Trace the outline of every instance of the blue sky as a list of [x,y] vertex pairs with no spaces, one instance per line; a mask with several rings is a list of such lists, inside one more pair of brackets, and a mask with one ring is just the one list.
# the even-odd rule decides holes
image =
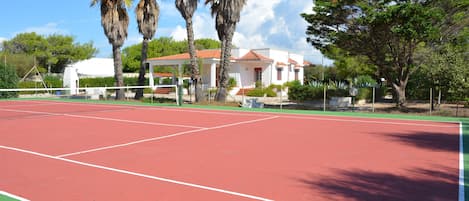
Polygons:
[[[99,49],[98,57],[111,57],[111,47],[108,43],[100,24],[100,12],[99,7],[90,7],[90,0],[72,0],[68,1],[58,0],[20,0],[18,1],[9,1],[3,5],[3,9],[0,13],[0,41],[13,38],[16,34],[26,32],[35,32],[42,35],[49,35],[54,33],[74,36],[76,41],[82,43],[92,41],[95,47]],[[298,15],[303,12],[310,12],[313,5],[312,0],[293,1],[289,0],[249,0],[243,10],[233,41],[236,46],[243,48],[274,48],[304,54],[306,59],[316,64],[321,64],[323,55],[306,43],[305,29],[308,24]],[[172,0],[157,0],[160,6],[160,18],[156,37],[169,36],[177,40],[184,40],[186,35],[184,20],[176,9]],[[196,38],[208,38],[217,39],[213,20],[207,7],[203,5],[204,1],[200,1],[198,9],[194,18],[194,29]],[[134,0],[134,4],[129,11],[130,21],[128,38],[124,46],[132,45],[141,41],[134,15],[134,6],[138,0]],[[325,59],[324,64],[331,64],[329,60]]]

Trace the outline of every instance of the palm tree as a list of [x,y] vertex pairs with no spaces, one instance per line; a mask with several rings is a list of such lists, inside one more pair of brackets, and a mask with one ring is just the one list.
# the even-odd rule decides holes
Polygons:
[[212,16],[215,16],[216,20],[215,21],[217,33],[219,38],[221,42],[221,56],[220,67],[218,84],[219,88],[215,96],[215,99],[220,102],[224,102],[226,100],[228,80],[229,80],[228,74],[228,70],[230,67],[230,61],[232,45],[232,41],[236,26],[240,19],[240,15],[241,11],[247,0],[206,0],[205,4],[211,4],[211,8]]
[[[120,87],[124,86],[122,67],[121,48],[128,34],[129,17],[125,8],[128,7],[132,4],[132,0],[91,0],[91,6],[95,6],[99,1],[101,12],[101,23],[109,42],[112,46],[113,50],[113,54],[115,75],[115,86]],[[121,90],[116,90],[116,99],[121,100],[125,98],[124,89],[119,89]]]
[[[138,86],[143,86],[145,83],[146,64],[145,63],[147,58],[148,44],[153,37],[156,31],[158,24],[159,12],[159,8],[158,3],[154,0],[140,0],[135,10],[138,24],[139,31],[143,36],[142,48],[141,53],[141,60],[138,81]],[[141,99],[143,96],[143,89],[141,88],[136,90],[135,99]]]
[[203,96],[202,97],[201,84],[200,75],[196,52],[194,42],[194,34],[193,29],[192,18],[196,9],[197,9],[197,5],[199,0],[175,0],[176,8],[177,8],[186,22],[187,35],[188,39],[188,43],[190,59],[191,71],[191,78],[195,87],[195,101],[198,102],[202,100]]

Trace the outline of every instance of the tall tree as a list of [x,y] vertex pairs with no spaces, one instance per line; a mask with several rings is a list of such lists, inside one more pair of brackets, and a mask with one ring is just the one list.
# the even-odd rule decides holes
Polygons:
[[[91,0],[91,6],[94,6],[98,3],[100,3],[101,15],[101,23],[106,36],[113,49],[113,53],[115,76],[115,86],[120,87],[124,86],[123,73],[121,53],[120,49],[127,38],[128,32],[129,17],[127,13],[126,7],[130,7],[132,0]],[[116,99],[121,100],[125,98],[124,89],[119,89],[121,90],[116,90]]]
[[193,83],[195,87],[195,101],[197,102],[201,101],[203,97],[201,87],[201,79],[197,59],[196,50],[194,42],[194,37],[193,24],[192,19],[198,4],[198,0],[176,0],[175,3],[176,7],[179,11],[186,22],[187,38],[189,53],[190,57],[191,73],[191,78]]
[[[140,67],[138,81],[138,86],[143,86],[145,82],[146,64],[148,45],[149,41],[153,38],[157,28],[159,15],[159,8],[158,3],[154,0],[140,0],[135,10],[138,24],[139,31],[143,36],[142,48],[141,53]],[[135,99],[141,99],[143,96],[143,89],[137,89],[135,96]]]
[[[16,57],[15,55],[29,56],[36,59],[38,67],[49,70],[54,73],[61,73],[67,64],[81,60],[90,58],[97,53],[97,49],[94,47],[92,42],[82,44],[74,42],[74,37],[70,36],[55,34],[47,36],[43,36],[32,32],[30,33],[20,33],[10,40],[4,41],[4,47],[2,52],[10,57]],[[9,63],[17,68],[30,68],[33,66],[19,66],[13,63]],[[16,59],[7,59],[7,61],[14,60]],[[20,61],[18,59],[14,62]],[[18,72],[19,75],[23,73]]]
[[395,92],[395,99],[398,107],[404,106],[406,102],[406,87],[410,76],[415,69],[414,58],[414,53],[418,44],[429,40],[438,35],[435,23],[441,19],[440,10],[426,4],[426,1],[403,0],[399,1],[361,0],[340,1],[316,0],[313,14],[301,14],[310,25],[307,29],[308,41],[314,46],[323,51],[334,46],[347,51],[352,54],[366,56],[378,69],[379,75],[385,77]]
[[224,102],[226,100],[227,92],[228,81],[229,81],[228,71],[230,67],[230,61],[232,45],[232,41],[234,33],[235,32],[237,23],[240,21],[240,14],[247,0],[206,0],[205,4],[211,4],[211,12],[215,19],[215,24],[218,35],[221,42],[221,55],[220,68],[218,78],[218,89],[216,94],[215,99],[220,102]]

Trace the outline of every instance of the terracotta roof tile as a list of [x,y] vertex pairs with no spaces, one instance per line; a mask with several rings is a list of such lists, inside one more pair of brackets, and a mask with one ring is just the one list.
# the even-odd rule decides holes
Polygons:
[[236,60],[242,60],[259,61],[273,61],[273,60],[269,58],[257,53],[253,51],[249,51],[249,52],[240,58]]
[[[210,59],[212,58],[219,59],[221,55],[221,50],[219,49],[212,49],[208,50],[200,50],[196,51],[197,55],[197,58],[202,59]],[[150,60],[189,60],[190,58],[190,57],[189,53],[185,53],[181,54],[179,54],[167,56],[160,57],[147,59]]]

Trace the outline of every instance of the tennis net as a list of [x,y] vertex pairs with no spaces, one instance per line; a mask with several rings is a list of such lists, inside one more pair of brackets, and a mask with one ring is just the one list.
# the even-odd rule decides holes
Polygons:
[[156,85],[154,86],[135,86],[113,87],[85,87],[72,89],[70,88],[30,88],[8,89],[0,89],[0,99],[72,99],[95,100],[113,100],[116,96],[116,90],[123,90],[125,99],[129,101],[134,99],[137,89],[143,89],[144,92],[142,101],[146,102],[165,103],[172,103],[177,104],[178,98],[177,85]]

